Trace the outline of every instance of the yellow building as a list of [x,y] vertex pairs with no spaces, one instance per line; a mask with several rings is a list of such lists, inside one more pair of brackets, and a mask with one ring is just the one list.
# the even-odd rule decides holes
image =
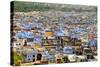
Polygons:
[[53,32],[51,31],[45,31],[45,37],[49,37],[53,35]]

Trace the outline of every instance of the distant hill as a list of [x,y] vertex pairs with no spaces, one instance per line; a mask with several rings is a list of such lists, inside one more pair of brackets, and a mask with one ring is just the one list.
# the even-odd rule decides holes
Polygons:
[[33,2],[29,2],[17,1],[13,1],[14,5],[14,11],[17,12],[22,12],[35,11],[46,11],[50,10],[63,11],[80,11],[78,12],[85,11],[96,11],[97,9],[97,7],[96,6],[92,6],[78,5],[65,4],[61,4],[49,3],[45,3]]

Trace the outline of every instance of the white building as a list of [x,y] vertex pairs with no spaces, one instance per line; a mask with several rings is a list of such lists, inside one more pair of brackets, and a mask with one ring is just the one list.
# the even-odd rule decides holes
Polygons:
[[36,54],[37,56],[36,52],[32,49],[27,49],[24,61],[27,62],[34,62],[36,59]]

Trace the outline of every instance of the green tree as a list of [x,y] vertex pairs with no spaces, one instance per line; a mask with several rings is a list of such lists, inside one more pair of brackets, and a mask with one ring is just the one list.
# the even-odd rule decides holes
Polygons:
[[19,66],[23,59],[23,57],[20,53],[14,52],[13,51],[13,56],[11,57],[11,61],[13,65],[18,66]]

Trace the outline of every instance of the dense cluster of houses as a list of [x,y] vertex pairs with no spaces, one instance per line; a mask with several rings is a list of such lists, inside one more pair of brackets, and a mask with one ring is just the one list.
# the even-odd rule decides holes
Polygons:
[[[32,12],[15,12],[13,17],[12,32],[12,43],[13,51],[17,52],[18,53],[22,54],[24,59],[23,58],[22,62],[25,63],[33,62],[33,65],[37,60],[41,60],[42,61],[41,64],[56,63],[60,63],[75,62],[88,61],[92,61],[97,60],[96,55],[97,57],[97,25],[96,27],[97,21],[97,16],[96,12],[71,12],[53,11],[46,11],[42,12],[38,11],[34,11]],[[41,59],[37,59],[42,56],[42,58]]]

